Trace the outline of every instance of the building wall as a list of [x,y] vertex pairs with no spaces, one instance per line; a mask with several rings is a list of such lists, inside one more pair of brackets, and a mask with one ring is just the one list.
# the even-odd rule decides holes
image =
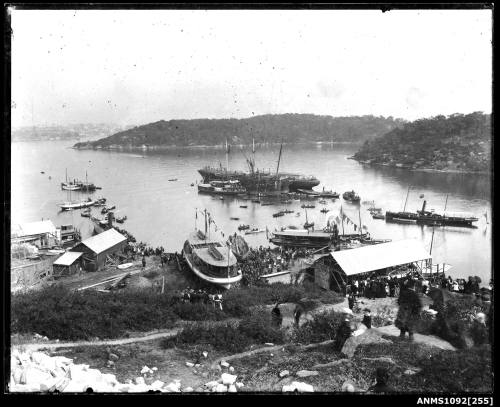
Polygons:
[[115,253],[122,252],[127,244],[126,240],[122,242],[117,244],[98,254],[95,253],[90,249],[82,242],[73,247],[70,251],[76,251],[83,252],[82,261],[82,266],[85,270],[90,271],[97,271],[103,268],[105,264],[107,256]]

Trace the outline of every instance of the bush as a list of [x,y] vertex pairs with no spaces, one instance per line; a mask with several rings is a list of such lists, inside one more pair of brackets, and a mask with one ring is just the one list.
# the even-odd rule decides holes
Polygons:
[[172,304],[171,311],[181,319],[183,320],[192,321],[219,320],[224,319],[226,316],[224,312],[219,309],[215,308],[211,305],[207,305],[202,303],[189,303],[177,302]]
[[168,296],[152,293],[148,291],[130,291],[103,293],[91,290],[78,292],[73,292],[59,284],[39,291],[14,295],[11,301],[12,333],[38,333],[52,339],[70,340],[89,339],[94,337],[105,338],[114,338],[122,336],[127,331],[144,331],[171,327],[177,318],[170,308]]
[[305,282],[303,285],[295,285],[280,283],[258,286],[253,286],[230,290],[224,296],[224,310],[226,314],[236,317],[240,317],[248,315],[250,308],[260,305],[270,305],[279,301],[281,303],[295,303],[303,298],[316,299],[323,303],[334,304],[342,302],[345,299],[336,292],[324,290],[312,283]]
[[229,352],[238,353],[243,351],[252,344],[260,344],[268,342],[277,343],[283,343],[284,339],[283,331],[274,328],[268,315],[258,312],[247,317],[237,324],[228,323],[224,324],[196,322],[184,328],[176,337],[163,340],[160,345],[164,348],[170,348],[174,346],[185,348],[186,346],[199,345],[211,346],[215,349]]
[[313,315],[313,320],[306,322],[294,331],[293,338],[295,342],[306,343],[316,343],[335,339],[338,328],[342,321],[342,314],[331,311]]

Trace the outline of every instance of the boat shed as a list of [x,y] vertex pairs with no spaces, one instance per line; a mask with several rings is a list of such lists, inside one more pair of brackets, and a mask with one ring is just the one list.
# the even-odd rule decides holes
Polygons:
[[43,221],[29,222],[30,223],[13,224],[11,230],[11,238],[13,243],[20,243],[29,242],[40,248],[49,248],[58,244],[59,238],[58,230],[57,229],[51,220],[41,220]]
[[116,230],[112,228],[97,235],[82,241],[71,249],[72,252],[82,252],[82,265],[85,270],[90,271],[97,271],[105,265],[106,259],[109,256],[123,251],[127,244],[127,238]]
[[331,255],[337,264],[346,276],[350,276],[382,270],[392,269],[403,266],[412,265],[423,273],[423,270],[431,267],[432,261],[431,255],[417,239],[408,239],[404,240],[384,243],[347,250],[337,251],[332,252]]
[[70,251],[66,252],[56,260],[53,264],[53,273],[54,277],[57,277],[74,274],[81,268],[81,256],[84,254],[81,252],[74,252]]

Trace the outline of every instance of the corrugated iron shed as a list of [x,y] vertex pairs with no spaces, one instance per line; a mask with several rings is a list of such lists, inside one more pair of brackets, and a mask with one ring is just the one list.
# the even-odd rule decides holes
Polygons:
[[331,255],[347,276],[354,275],[410,263],[423,260],[432,259],[429,253],[417,239],[408,239],[406,240],[384,243],[353,249],[332,252]]
[[83,253],[81,252],[66,252],[53,263],[55,265],[69,266],[73,264],[79,257],[83,255]]
[[101,253],[114,246],[126,240],[126,237],[121,234],[117,231],[112,228],[95,236],[88,238],[80,243],[84,245],[97,254]]

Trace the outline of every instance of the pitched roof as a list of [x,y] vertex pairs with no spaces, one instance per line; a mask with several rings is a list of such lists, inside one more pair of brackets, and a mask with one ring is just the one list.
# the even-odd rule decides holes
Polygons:
[[47,233],[56,234],[56,228],[51,220],[43,220],[34,222],[17,224],[12,226],[12,235],[18,237],[38,235]]
[[95,236],[89,238],[81,242],[83,244],[97,254],[98,254],[112,247],[121,242],[126,241],[126,237],[121,234],[117,231],[112,228]]
[[347,276],[353,275],[410,263],[431,258],[429,253],[417,239],[408,239],[399,241],[377,244],[353,249],[331,252],[332,256]]
[[81,252],[65,252],[62,256],[57,259],[53,264],[55,265],[59,265],[68,266],[73,264],[83,253]]

